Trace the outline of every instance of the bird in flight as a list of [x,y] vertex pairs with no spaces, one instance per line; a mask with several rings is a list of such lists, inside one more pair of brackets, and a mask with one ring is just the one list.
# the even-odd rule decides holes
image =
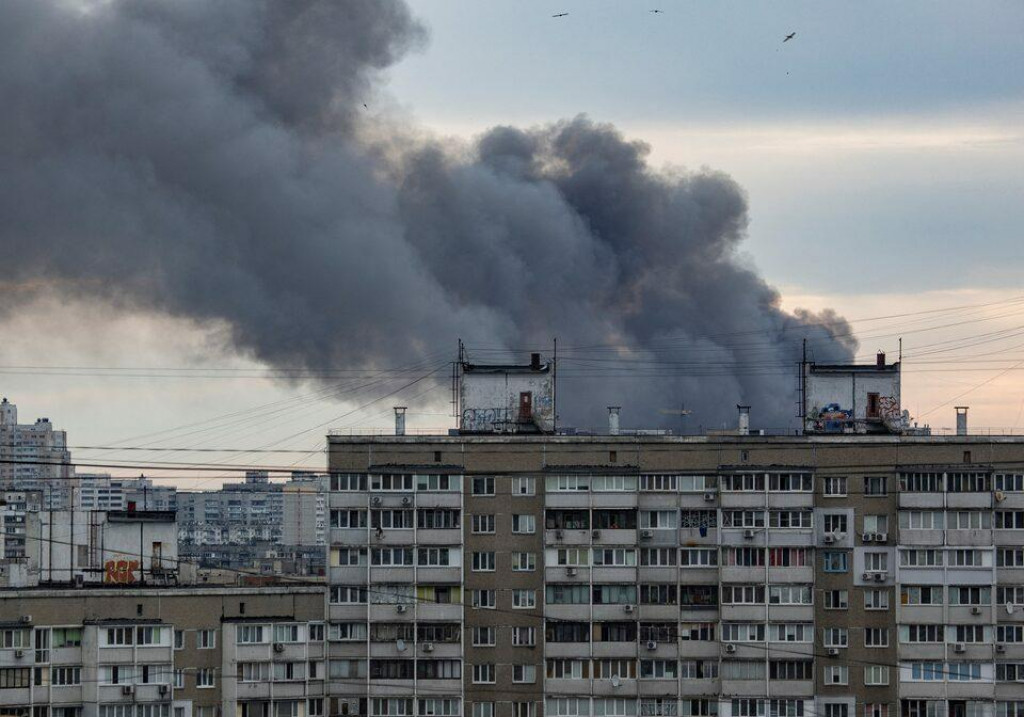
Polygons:
[[663,12],[662,10],[658,9],[653,9],[649,11],[655,14],[662,14]]
[[783,43],[787,42],[795,37],[796,33],[792,32],[786,36],[785,37],[783,41]]
[[570,13],[567,12],[562,12],[564,13],[560,13],[552,15],[553,18],[558,18],[566,16]]

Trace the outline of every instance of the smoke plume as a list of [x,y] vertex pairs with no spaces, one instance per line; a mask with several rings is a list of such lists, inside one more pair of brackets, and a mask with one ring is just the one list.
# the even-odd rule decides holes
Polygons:
[[648,147],[583,116],[535,128],[494,127],[462,151],[411,136],[367,139],[364,102],[371,101],[382,71],[425,41],[425,33],[401,0],[62,0],[9,0],[0,5],[0,231],[6,281],[54,285],[70,299],[84,297],[195,320],[226,322],[236,351],[275,367],[396,366],[450,350],[460,336],[481,360],[548,346],[556,335],[564,348],[559,403],[562,424],[598,425],[607,404],[622,404],[626,425],[677,421],[658,412],[684,401],[703,426],[732,420],[735,402],[753,404],[756,424],[791,425],[799,342],[808,338],[818,359],[849,360],[855,345],[846,322],[832,314],[784,313],[775,290],[735,256],[748,224],[744,192],[720,172],[657,171],[647,163]]

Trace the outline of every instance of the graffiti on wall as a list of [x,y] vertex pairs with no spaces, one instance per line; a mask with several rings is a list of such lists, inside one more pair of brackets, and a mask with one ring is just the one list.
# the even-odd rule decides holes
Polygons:
[[852,424],[853,420],[853,411],[848,409],[842,409],[838,403],[831,403],[824,406],[817,414],[814,418],[815,430],[828,433],[836,433],[843,432],[848,425]]
[[113,584],[132,584],[136,582],[136,577],[135,573],[139,570],[140,564],[139,560],[131,560],[119,559],[119,560],[107,560],[104,565],[104,583]]
[[905,427],[907,421],[904,415],[901,411],[898,399],[891,396],[879,397],[879,414],[887,428],[894,431],[898,431]]

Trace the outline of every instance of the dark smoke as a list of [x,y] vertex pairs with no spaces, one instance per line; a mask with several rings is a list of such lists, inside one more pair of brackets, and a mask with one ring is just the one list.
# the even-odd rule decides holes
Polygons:
[[361,131],[381,73],[426,36],[401,0],[117,0],[89,3],[52,0],[6,0],[0,7],[0,232],[6,279],[15,283],[46,282],[68,294],[199,320],[225,321],[236,349],[269,365],[316,369],[407,364],[464,340],[471,346],[513,350],[547,346],[555,335],[566,349],[559,404],[563,423],[598,426],[606,404],[623,404],[625,424],[675,422],[657,412],[685,400],[701,425],[731,422],[737,402],[754,404],[755,423],[790,426],[800,339],[810,339],[818,359],[849,360],[855,346],[846,323],[834,314],[783,313],[777,292],[735,258],[747,224],[745,194],[722,173],[654,171],[647,163],[647,147],[584,117],[529,130],[495,127],[463,153],[404,136],[370,142]]

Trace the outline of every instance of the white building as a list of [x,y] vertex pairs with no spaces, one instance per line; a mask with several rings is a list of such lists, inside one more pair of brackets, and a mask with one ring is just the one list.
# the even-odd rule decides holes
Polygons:
[[541,363],[540,354],[534,353],[528,365],[484,365],[461,362],[459,388],[460,432],[468,433],[553,433],[555,428],[555,387],[552,364]]
[[880,352],[874,365],[846,365],[803,363],[801,380],[802,406],[805,433],[901,433],[909,426],[909,417],[901,408],[900,363],[886,364],[885,354]]
[[38,565],[36,584],[97,585],[162,585],[175,583],[177,577],[178,559],[177,527],[174,512],[127,510],[123,511],[56,511],[40,513],[38,527],[34,535],[28,535],[26,550],[30,562]]

